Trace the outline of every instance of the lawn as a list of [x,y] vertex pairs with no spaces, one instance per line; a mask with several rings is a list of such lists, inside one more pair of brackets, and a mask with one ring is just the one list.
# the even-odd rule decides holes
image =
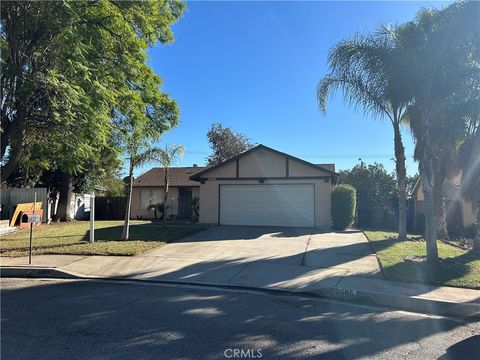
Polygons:
[[[34,229],[33,244],[33,254],[107,255],[131,256],[136,255],[163,244],[193,233],[203,228],[199,226],[169,226],[165,230],[161,224],[146,221],[132,221],[130,228],[130,241],[120,241],[124,221],[95,221],[95,234],[96,242],[92,244],[88,243],[89,235],[89,221],[77,221],[67,223],[43,224],[38,228]],[[24,256],[28,254],[29,240],[29,230],[20,230],[20,231],[2,236],[0,243],[0,251],[2,256]]]
[[399,235],[393,232],[377,231],[363,231],[369,240],[376,252],[380,261],[385,278],[391,280],[449,286],[472,288],[480,289],[480,259],[476,258],[467,251],[444,243],[439,241],[437,242],[439,255],[441,259],[440,264],[433,266],[423,263],[419,263],[404,261],[405,257],[414,255],[419,256],[426,256],[425,242],[411,239],[404,241],[399,241],[395,238]]

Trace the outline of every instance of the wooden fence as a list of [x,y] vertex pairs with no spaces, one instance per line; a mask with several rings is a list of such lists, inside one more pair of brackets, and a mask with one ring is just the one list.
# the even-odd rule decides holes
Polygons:
[[126,197],[95,197],[95,219],[100,220],[122,220],[125,218],[126,204]]

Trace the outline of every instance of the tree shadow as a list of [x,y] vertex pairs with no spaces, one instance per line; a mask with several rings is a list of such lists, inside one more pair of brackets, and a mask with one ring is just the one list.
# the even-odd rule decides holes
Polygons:
[[[393,265],[388,265],[382,264],[382,270],[386,279],[403,282],[437,285],[443,285],[452,280],[459,279],[474,271],[469,263],[479,259],[475,257],[474,252],[470,250],[460,255],[454,257],[440,258],[438,264],[429,264],[424,261],[405,261],[398,262]],[[400,240],[393,238],[387,238],[384,240],[376,240],[371,243],[373,248],[377,251],[382,251],[396,244],[402,243],[421,242],[414,239]],[[480,289],[480,282],[478,285],[472,288],[476,289]],[[455,284],[450,284],[447,286],[455,286]],[[422,245],[426,246],[422,240]],[[418,254],[410,254],[413,255],[420,255]]]
[[[171,242],[183,237],[190,235],[194,231],[200,231],[204,228],[192,226],[182,226],[178,225],[174,226],[169,226],[165,229],[161,225],[155,224],[131,224],[129,232],[129,241],[158,241]],[[123,229],[123,225],[119,225],[117,226],[113,226],[95,229],[95,241],[122,241],[121,238]],[[90,235],[90,231],[88,230],[83,237],[81,241],[88,242]]]

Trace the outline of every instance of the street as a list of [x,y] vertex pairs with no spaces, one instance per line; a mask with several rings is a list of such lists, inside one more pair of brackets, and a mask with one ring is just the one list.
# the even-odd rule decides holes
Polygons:
[[165,286],[147,283],[64,280],[1,279],[1,359],[227,359],[231,358],[294,359],[320,358],[325,359],[347,359],[366,358],[389,359],[403,358],[408,359],[469,359],[475,357],[480,346],[480,324],[455,319],[369,307],[311,298],[200,288]]

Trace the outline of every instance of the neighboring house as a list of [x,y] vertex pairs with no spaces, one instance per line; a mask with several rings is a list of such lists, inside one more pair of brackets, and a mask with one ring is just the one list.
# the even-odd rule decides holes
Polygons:
[[[205,169],[204,167],[192,166],[194,167],[175,167],[169,168],[169,190],[167,202],[167,216],[173,215],[175,218],[186,219],[192,218],[192,199],[199,196],[199,183],[194,181],[190,180],[191,176]],[[151,205],[164,203],[164,168],[153,168],[134,180],[133,185],[131,211],[131,219],[154,219],[154,212],[150,209]],[[160,217],[161,213],[156,215]]]
[[199,196],[200,200],[200,223],[226,225],[292,226],[330,228],[331,224],[331,192],[338,179],[338,174],[334,172],[334,164],[317,165],[267,147],[263,145],[259,145],[214,167],[208,168],[194,174],[189,178],[198,184],[200,188]]
[[[445,204],[447,220],[448,231],[453,234],[460,234],[465,227],[475,223],[475,214],[471,203],[464,199],[461,195],[461,176],[456,176],[445,182]],[[425,213],[424,206],[424,195],[420,177],[416,183],[412,191],[413,207],[413,227],[415,232],[424,232],[424,217]]]

